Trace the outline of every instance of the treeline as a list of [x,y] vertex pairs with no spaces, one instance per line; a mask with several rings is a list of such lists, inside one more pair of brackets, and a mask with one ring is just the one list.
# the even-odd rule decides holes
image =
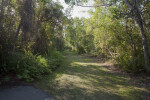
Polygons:
[[[150,38],[150,23],[149,21],[150,17],[148,14],[150,9],[149,5],[150,3],[146,1],[138,1],[138,6],[141,12],[140,11],[142,18],[142,24],[144,28],[144,34],[147,40],[146,42],[141,35],[141,25],[140,27],[138,21],[134,20],[131,16],[137,18],[135,19],[139,20],[135,12],[129,9],[128,11],[128,6],[124,3],[126,2],[119,1],[121,2],[118,2],[121,6],[120,7],[116,6],[103,6],[95,6],[95,11],[90,11],[90,13],[92,17],[88,19],[82,18],[81,19],[77,18],[73,19],[70,26],[67,27],[65,33],[66,31],[66,40],[68,43],[68,47],[69,47],[73,50],[77,51],[79,54],[83,53],[87,53],[91,54],[105,58],[114,60],[121,68],[129,72],[149,72],[150,70],[150,66],[147,66],[146,60],[150,61],[149,60],[149,56],[147,60],[145,58],[150,52],[148,49],[150,46],[150,42],[149,44]],[[94,5],[102,5],[102,4],[101,0],[96,0]],[[104,2],[107,4],[112,2],[112,5],[114,3],[118,4],[116,0],[116,2],[112,0],[111,2]],[[125,9],[125,10],[128,14],[124,13],[124,12],[121,8]],[[145,50],[144,46],[147,46],[146,50],[148,50],[148,54]]]
[[0,75],[2,79],[4,77],[2,76],[7,76],[6,80],[10,79],[8,75],[15,76],[20,79],[26,79],[27,81],[31,81],[35,78],[41,78],[41,76],[45,74],[50,73],[54,70],[60,65],[62,61],[62,57],[60,53],[57,51],[61,51],[64,49],[63,28],[67,19],[66,15],[62,12],[63,7],[57,2],[53,2],[52,0],[0,0]]

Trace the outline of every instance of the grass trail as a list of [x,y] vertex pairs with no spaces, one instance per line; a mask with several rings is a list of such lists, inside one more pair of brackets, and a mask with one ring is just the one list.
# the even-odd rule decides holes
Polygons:
[[101,63],[99,62],[95,59],[83,56],[80,56],[73,53],[67,53],[66,56],[67,60],[65,64],[54,73],[54,74],[50,76],[46,76],[45,78],[40,81],[34,83],[35,86],[44,90],[52,95],[58,99],[56,100],[148,100],[145,95],[148,90],[145,86],[136,84],[136,80],[132,80],[128,75],[113,71],[109,68],[111,68],[109,64],[105,63]]

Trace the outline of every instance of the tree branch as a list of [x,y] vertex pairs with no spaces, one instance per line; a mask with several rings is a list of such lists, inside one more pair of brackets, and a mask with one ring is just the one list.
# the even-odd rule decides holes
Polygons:
[[128,7],[131,8],[132,11],[134,9],[132,5],[126,0],[124,0]]
[[94,6],[90,6],[86,5],[88,6],[80,5],[77,3],[77,6],[86,7],[104,7],[102,6],[108,7],[113,5],[111,4],[106,4]]
[[120,8],[126,15],[128,13],[120,6],[116,4],[105,4],[94,6],[89,6],[79,5],[77,2],[77,6],[86,7],[105,7],[116,6]]
[[[115,6],[119,8],[126,14],[128,14],[129,17],[133,19],[133,20],[137,20],[135,19],[137,18],[130,15],[119,5],[115,4],[105,4],[94,6],[87,6],[89,5],[86,6],[78,4],[78,2],[76,0],[77,6],[86,7],[106,7]],[[128,7],[132,10],[134,10],[134,7],[126,0],[124,0]]]

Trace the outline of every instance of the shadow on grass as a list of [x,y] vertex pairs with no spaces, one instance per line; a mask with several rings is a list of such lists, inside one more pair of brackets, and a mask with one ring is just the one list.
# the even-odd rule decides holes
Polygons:
[[59,100],[147,100],[142,97],[146,92],[147,91],[145,88],[137,86],[132,82],[131,82],[129,77],[127,75],[112,73],[108,68],[109,66],[97,62],[97,60],[88,57],[77,55],[75,54],[70,52],[70,53],[65,54],[67,59],[62,67],[61,67],[52,75],[46,76],[43,80],[36,83],[35,84],[36,86],[41,88],[48,92]]

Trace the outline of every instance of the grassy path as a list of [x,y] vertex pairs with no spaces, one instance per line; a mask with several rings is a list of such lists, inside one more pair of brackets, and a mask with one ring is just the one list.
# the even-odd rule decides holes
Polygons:
[[66,58],[67,58],[67,62],[63,65],[65,67],[62,67],[55,72],[55,74],[46,77],[40,81],[34,83],[36,87],[40,88],[46,91],[55,97],[59,100],[148,100],[148,99],[145,95],[148,90],[146,86],[137,84],[138,80],[134,79],[134,80],[129,77],[128,75],[120,73],[121,72],[112,71],[110,65],[106,63],[100,63],[95,59],[83,56],[81,56],[71,53],[67,53]]

